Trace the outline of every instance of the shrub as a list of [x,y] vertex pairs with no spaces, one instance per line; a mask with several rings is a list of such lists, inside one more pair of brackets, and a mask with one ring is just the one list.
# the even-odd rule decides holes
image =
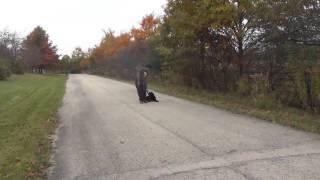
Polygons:
[[81,70],[77,68],[71,68],[70,73],[73,74],[81,74]]
[[249,95],[251,90],[250,83],[249,84],[249,79],[246,77],[241,77],[238,82],[237,84],[238,86],[238,93],[240,93],[242,95]]
[[312,99],[314,107],[313,106],[313,111],[318,112],[316,113],[320,113],[320,67],[316,70],[315,71],[313,75],[312,86]]
[[10,78],[11,73],[10,68],[6,63],[0,61],[0,80],[6,80],[9,76]]
[[257,108],[265,110],[270,110],[276,108],[277,105],[274,99],[270,96],[261,96],[257,97],[257,98],[255,102]]
[[24,74],[24,64],[20,61],[14,61],[16,62],[12,63],[11,68],[12,73],[17,74]]

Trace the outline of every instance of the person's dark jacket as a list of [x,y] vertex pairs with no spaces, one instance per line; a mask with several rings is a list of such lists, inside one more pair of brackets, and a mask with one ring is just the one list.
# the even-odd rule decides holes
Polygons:
[[135,83],[137,90],[139,98],[140,101],[142,102],[146,100],[147,85],[147,81],[145,75],[143,74],[147,73],[148,75],[148,70],[144,68],[140,68],[138,69],[137,70],[137,71]]
[[143,87],[141,88],[147,89],[147,81],[145,75],[144,77],[144,73],[147,73],[148,75],[148,70],[144,68],[140,68],[137,72],[136,77],[136,82],[135,82],[138,87]]

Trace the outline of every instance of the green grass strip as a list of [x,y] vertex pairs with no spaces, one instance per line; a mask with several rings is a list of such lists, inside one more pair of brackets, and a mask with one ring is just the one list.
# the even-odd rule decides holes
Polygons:
[[50,148],[51,148],[48,138],[55,128],[56,122],[54,116],[62,100],[65,90],[65,84],[67,77],[63,75],[35,75],[28,74],[19,76],[14,74],[8,81],[0,81],[0,156],[0,179],[43,179],[45,176],[45,171],[49,165]]

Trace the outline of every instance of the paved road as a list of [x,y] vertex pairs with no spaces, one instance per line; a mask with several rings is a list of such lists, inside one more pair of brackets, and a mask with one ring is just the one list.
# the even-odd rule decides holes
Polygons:
[[63,105],[60,110],[61,122],[61,127],[57,135],[55,159],[56,165],[49,179],[77,179],[81,180],[88,179],[136,180],[153,179],[157,180],[218,179],[250,180],[257,179],[295,179],[299,180],[310,179],[320,180],[320,136],[295,130],[245,116],[234,114],[207,106],[164,95],[158,94],[161,103],[139,104],[134,86],[108,79],[87,75],[71,75],[67,83],[67,88]]

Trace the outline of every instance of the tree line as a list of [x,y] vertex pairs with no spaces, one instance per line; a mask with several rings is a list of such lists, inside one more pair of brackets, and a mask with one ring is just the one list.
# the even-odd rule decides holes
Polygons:
[[320,4],[319,0],[192,0],[168,0],[164,15],[160,17],[149,15],[145,16],[138,27],[116,36],[112,30],[107,31],[99,44],[88,51],[79,62],[79,67],[87,72],[130,79],[134,78],[135,67],[142,64],[152,64],[154,76],[162,80],[177,84],[223,92],[237,93],[255,98],[269,98],[282,104],[309,110],[320,113],[320,47]]

